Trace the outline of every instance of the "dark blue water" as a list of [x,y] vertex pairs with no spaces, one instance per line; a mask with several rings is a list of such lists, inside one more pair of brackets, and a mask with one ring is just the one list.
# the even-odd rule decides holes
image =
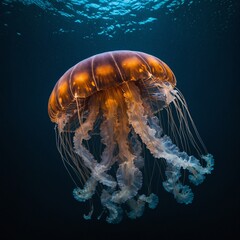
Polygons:
[[[116,238],[127,239],[152,239],[156,237],[160,239],[211,239],[219,237],[230,238],[239,233],[239,143],[239,63],[240,45],[238,33],[240,24],[239,5],[238,1],[204,1],[148,1],[121,1],[110,7],[110,1],[68,1],[68,5],[63,1],[58,1],[52,5],[47,1],[2,1],[1,6],[0,28],[1,78],[1,121],[1,199],[1,223],[0,230],[1,239],[13,239],[21,237],[62,239],[112,239]],[[195,196],[193,203],[189,205],[178,204],[171,195],[162,190],[162,186],[159,182],[159,206],[154,210],[146,209],[144,215],[135,221],[125,218],[119,225],[110,225],[103,220],[86,221],[82,217],[85,209],[72,196],[73,185],[62,163],[55,144],[54,125],[50,122],[47,111],[48,98],[56,82],[63,73],[74,64],[85,58],[101,52],[123,49],[142,51],[154,55],[165,61],[173,70],[177,78],[177,85],[187,100],[191,113],[206,146],[215,158],[215,170],[201,185],[193,189]],[[93,3],[101,6],[91,5]]]

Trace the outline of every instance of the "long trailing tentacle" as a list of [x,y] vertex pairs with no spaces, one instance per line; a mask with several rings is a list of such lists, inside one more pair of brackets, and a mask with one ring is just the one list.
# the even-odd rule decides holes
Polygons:
[[[96,104],[91,104],[91,101],[89,104],[89,112],[87,117],[85,121],[80,124],[80,126],[75,132],[74,139],[73,137],[74,149],[75,151],[81,159],[86,167],[92,172],[97,164],[97,162],[94,158],[94,157],[87,148],[83,145],[83,140],[88,140],[92,137],[88,134],[93,128],[99,112],[99,106]],[[75,199],[81,202],[83,202],[91,198],[95,192],[95,190],[97,185],[97,181],[92,175],[86,182],[83,189],[82,189],[78,187],[73,190],[73,195]],[[81,121],[80,116],[79,117],[79,121]]]
[[114,134],[116,122],[117,108],[117,102],[113,99],[105,99],[105,101],[103,101],[103,106],[101,106],[101,109],[103,113],[103,120],[100,126],[100,134],[102,138],[101,142],[105,145],[105,148],[102,153],[100,162],[96,164],[93,170],[93,175],[98,181],[104,185],[113,189],[115,188],[117,184],[113,177],[111,175],[107,174],[108,169],[109,170],[116,160],[115,159],[114,154],[116,150],[116,143],[114,138]]
[[[58,124],[55,128],[55,132],[56,142],[57,148],[61,156],[64,165],[69,174],[76,186],[78,186],[78,180],[83,186],[89,177],[90,173],[90,172],[88,168],[84,165],[79,155],[74,151],[72,141],[72,135],[71,131],[65,130],[67,131],[64,130],[66,125],[67,125],[71,116],[72,115],[66,114],[68,115],[62,115],[60,119],[59,117]],[[71,174],[74,173],[77,178],[77,179]]]
[[[108,174],[106,172],[111,166],[114,163],[113,158],[113,153],[116,147],[113,137],[114,125],[116,110],[117,109],[106,106],[104,113],[104,119],[100,127],[100,133],[102,137],[102,142],[107,146],[103,152],[101,158],[102,160],[99,164],[94,158],[94,157],[86,147],[82,144],[83,140],[88,140],[92,137],[89,135],[89,131],[93,130],[95,121],[96,121],[99,111],[99,105],[94,102],[89,101],[89,113],[86,119],[75,132],[74,140],[74,146],[76,153],[80,156],[84,163],[91,171],[91,176],[86,183],[83,189],[78,188],[74,189],[73,195],[77,200],[81,201],[85,201],[90,198],[91,198],[95,191],[98,182],[100,182],[108,187],[115,188],[116,183],[112,177]],[[106,102],[105,105],[110,104]]]
[[94,157],[90,152],[83,144],[83,140],[88,140],[92,137],[89,135],[89,131],[93,130],[94,124],[97,118],[99,111],[99,107],[97,104],[93,104],[89,103],[89,111],[88,115],[86,119],[75,132],[75,134],[73,140],[75,152],[80,156],[84,163],[88,168],[92,170],[97,163],[97,162],[94,158]]
[[119,110],[119,120],[117,126],[116,140],[118,145],[119,151],[118,155],[119,167],[117,171],[116,176],[120,190],[113,193],[112,197],[112,201],[116,203],[123,203],[137,194],[142,185],[142,174],[140,170],[135,166],[134,161],[137,157],[130,151],[129,140],[128,138],[130,131],[127,115],[125,111]]

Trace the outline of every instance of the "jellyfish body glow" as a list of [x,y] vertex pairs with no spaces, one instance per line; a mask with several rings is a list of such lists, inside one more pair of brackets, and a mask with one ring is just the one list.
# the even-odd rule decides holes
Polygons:
[[[114,51],[96,55],[80,62],[68,70],[60,79],[55,86],[49,99],[48,110],[51,121],[56,123],[56,143],[64,164],[77,187],[73,191],[74,198],[81,202],[89,201],[93,198],[98,198],[106,214],[106,220],[110,223],[119,223],[125,211],[128,217],[134,219],[141,216],[146,205],[150,208],[155,208],[158,203],[158,196],[150,192],[143,192],[143,183],[145,179],[144,166],[147,161],[155,161],[164,162],[165,177],[163,183],[165,190],[173,194],[177,202],[188,204],[192,202],[193,194],[189,186],[184,184],[182,180],[188,174],[189,182],[198,185],[204,180],[206,174],[210,174],[214,164],[212,155],[208,154],[198,134],[189,112],[184,98],[176,87],[176,79],[170,68],[163,62],[157,58],[146,53],[130,51]],[[167,135],[161,117],[163,111],[167,111],[167,126],[172,132],[173,139]],[[143,147],[147,149],[153,157],[146,160],[143,156]],[[195,150],[197,157],[186,153],[192,146]],[[90,219],[94,210],[93,206],[88,215],[84,215],[85,219]],[[172,105],[176,111],[174,115],[171,110]]]

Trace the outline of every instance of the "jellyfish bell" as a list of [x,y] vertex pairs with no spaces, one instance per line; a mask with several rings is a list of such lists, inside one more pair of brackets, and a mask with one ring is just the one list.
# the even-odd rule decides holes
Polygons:
[[[186,102],[180,91],[176,89],[176,79],[170,68],[159,59],[146,53],[131,51],[112,51],[93,56],[80,62],[68,70],[57,82],[50,96],[48,106],[49,117],[56,125],[56,142],[65,166],[76,186],[73,192],[74,199],[84,203],[99,195],[101,204],[108,214],[106,220],[110,223],[116,223],[120,222],[124,213],[123,209],[128,209],[127,216],[132,219],[142,216],[146,204],[150,208],[156,208],[158,201],[158,197],[155,193],[143,192],[143,184],[145,180],[144,170],[145,160],[143,156],[143,145],[148,149],[152,156],[152,161],[164,161],[165,166],[165,177],[163,186],[168,192],[172,193],[178,202],[187,204],[192,202],[193,194],[189,186],[182,182],[182,171],[189,172],[189,182],[198,185],[204,180],[206,174],[210,174],[213,168],[213,157],[207,151],[197,131],[187,107]],[[167,124],[162,122],[161,117],[163,115],[161,110],[167,110]],[[90,219],[93,212],[93,207],[85,218]],[[196,156],[190,154],[190,148],[195,148]],[[172,104],[176,112],[174,113],[171,108]],[[168,134],[165,128],[169,128]]]

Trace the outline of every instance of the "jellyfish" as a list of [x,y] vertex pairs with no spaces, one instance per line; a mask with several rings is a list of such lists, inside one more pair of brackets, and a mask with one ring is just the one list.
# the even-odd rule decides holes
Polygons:
[[193,199],[193,193],[188,184],[199,185],[213,169],[214,161],[213,156],[209,154],[201,139],[190,114],[184,97],[176,87],[176,79],[170,68],[161,60],[151,55],[142,52],[121,50],[102,53],[83,60],[68,70],[57,82],[50,96],[48,104],[48,113],[51,121],[55,123],[56,144],[64,164],[75,185],[73,196],[78,202],[89,202],[91,207],[88,214],[84,215],[84,219],[90,219],[95,211],[94,204],[102,209],[98,219],[105,215],[106,221],[110,223],[119,223],[125,215],[132,219],[136,219],[142,215],[146,206],[152,209],[156,208],[159,201],[157,194],[146,188],[146,182],[148,171],[145,170],[145,165],[152,161],[164,167],[163,171],[165,172],[159,181],[154,180],[154,185],[160,185],[162,179],[163,188],[174,196],[177,202],[187,204],[191,203]]

